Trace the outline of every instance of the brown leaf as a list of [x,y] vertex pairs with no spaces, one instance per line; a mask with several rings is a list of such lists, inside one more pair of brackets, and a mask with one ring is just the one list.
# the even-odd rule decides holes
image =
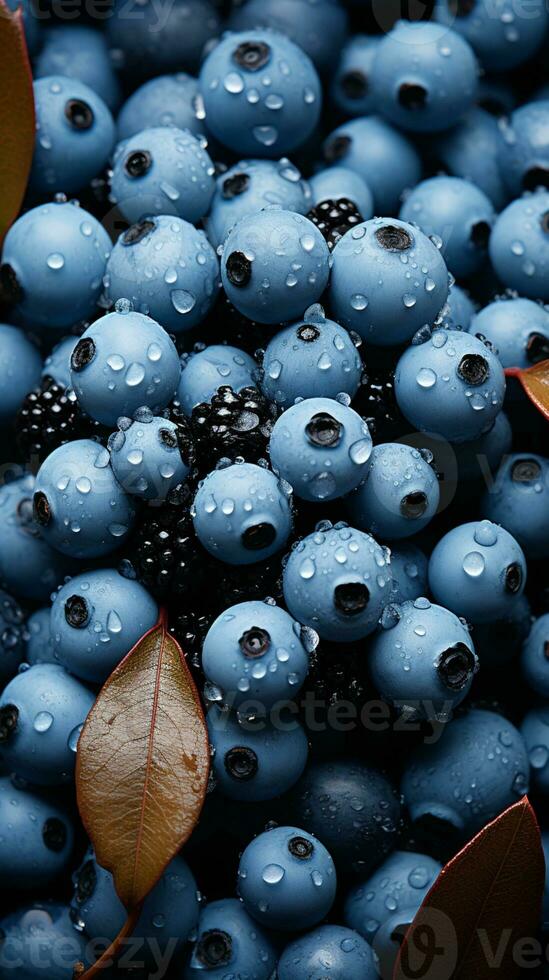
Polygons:
[[528,798],[524,799],[510,807],[472,839],[443,869],[424,901],[407,933],[395,967],[393,980],[490,980],[496,977],[513,980],[523,974],[514,944],[526,938],[535,938],[538,930],[545,877],[545,868],[539,828]]
[[524,389],[528,397],[543,415],[549,420],[549,360],[545,360],[527,369],[511,368],[506,369],[505,373],[507,377],[513,377],[517,378]]
[[4,0],[0,0],[0,50],[2,54],[0,61],[0,131],[2,135],[2,150],[0,156],[0,184],[2,191],[0,198],[0,244],[13,221],[19,212],[26,188],[34,149],[35,129],[34,103],[31,71],[25,42],[21,8],[15,12],[11,11]]
[[179,646],[162,621],[140,640],[108,679],[89,715],[79,741],[76,775],[78,802],[83,823],[94,846],[98,862],[112,872],[118,894],[128,910],[133,909],[150,891],[171,859],[188,838],[196,824],[204,801],[209,771],[209,749],[207,731],[198,695]]

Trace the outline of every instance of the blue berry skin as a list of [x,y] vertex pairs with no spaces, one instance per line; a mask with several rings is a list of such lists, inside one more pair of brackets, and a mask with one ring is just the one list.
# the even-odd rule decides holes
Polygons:
[[330,88],[331,100],[339,111],[352,118],[375,113],[377,106],[372,94],[371,81],[372,67],[380,40],[378,36],[360,34],[351,38],[346,44],[341,54],[341,58]]
[[12,308],[17,321],[33,328],[64,329],[93,315],[102,288],[106,262],[111,249],[111,241],[105,229],[91,214],[71,203],[56,202],[32,209],[20,216],[7,233],[3,246],[2,263],[10,265],[23,292]]
[[312,763],[307,769],[292,793],[290,807],[293,822],[318,838],[331,854],[338,872],[367,874],[394,848],[400,824],[401,809],[398,795],[385,775],[355,758]]
[[468,293],[455,284],[450,287],[447,301],[448,313],[450,319],[455,327],[460,327],[467,330],[476,312],[476,308]]
[[463,119],[447,133],[443,133],[437,140],[436,153],[439,160],[451,174],[468,180],[484,192],[498,211],[502,209],[508,201],[508,194],[499,169],[499,158],[501,151],[501,137],[497,121],[489,112],[475,107],[469,111]]
[[17,980],[72,980],[74,973],[74,963],[81,962],[91,964],[86,956],[86,940],[75,930],[69,915],[69,908],[59,903],[49,902],[33,905],[10,914],[0,920],[0,928],[4,936],[0,958],[0,980],[10,980],[14,974],[14,963],[17,963]]
[[541,706],[531,710],[524,718],[521,727],[521,733],[525,743],[529,758],[530,768],[530,775],[532,783],[539,793],[545,796],[549,795],[549,707]]
[[[260,157],[275,159],[300,147],[314,131],[320,116],[322,93],[317,72],[309,57],[287,37],[274,31],[265,29],[226,34],[204,60],[199,78],[206,114],[208,129],[219,142],[241,156]],[[263,81],[268,78],[271,83],[266,87]]]
[[373,193],[376,214],[390,215],[398,213],[403,193],[407,188],[414,187],[421,178],[422,164],[418,153],[413,145],[406,137],[377,116],[365,116],[348,121],[332,132],[325,142],[323,148],[325,161],[351,169],[361,176]]
[[369,661],[373,683],[383,698],[408,714],[433,718],[434,711],[440,719],[447,721],[453,710],[468,695],[478,663],[469,631],[451,611],[420,597],[413,602],[407,602],[395,608],[396,620],[371,639]]
[[549,167],[549,143],[547,139],[547,133],[549,125],[549,99],[527,103],[514,111],[510,119],[501,121],[500,126],[501,135],[499,164],[501,172],[510,194],[514,198],[519,197],[525,191],[533,191],[542,186],[546,186]]
[[318,923],[327,915],[334,901],[336,889],[336,874],[334,864],[328,851],[313,835],[292,826],[281,826],[261,834],[250,843],[243,852],[238,869],[238,890],[247,912],[260,923],[269,928],[294,932],[310,928]]
[[129,417],[138,409],[145,406],[156,412],[163,410],[175,394],[181,373],[180,361],[173,341],[159,323],[145,315],[120,306],[117,311],[106,315],[95,321],[82,335],[71,357],[71,381],[81,407],[93,418],[106,425],[114,425],[121,416]]
[[430,888],[436,879],[441,869],[441,865],[428,855],[412,852],[394,851],[372,875],[351,888],[345,900],[343,918],[346,925],[360,934],[371,944],[374,940],[377,932],[392,915],[409,908],[417,911]]
[[236,392],[255,384],[259,366],[250,355],[238,348],[222,344],[215,344],[182,359],[182,371],[177,393],[177,399],[186,415],[190,416],[194,407],[200,404],[209,402],[218,389],[224,385],[228,385]]
[[34,77],[38,79],[46,76],[61,75],[67,78],[73,78],[85,84],[98,94],[112,112],[117,109],[120,101],[120,85],[110,55],[107,43],[103,33],[85,25],[64,23],[62,27],[48,29],[45,33],[44,44],[34,64]]
[[[163,950],[170,944],[172,954],[181,947],[197,924],[199,912],[195,879],[185,860],[179,854],[170,861],[158,882],[146,898],[132,935],[146,942],[141,949],[140,959],[147,956],[147,947],[154,939]],[[71,904],[71,918],[78,931],[83,931],[91,940],[100,937],[114,940],[127,919],[127,913],[115,890],[112,874],[98,864],[90,847],[82,864],[73,877],[75,889]]]
[[358,486],[366,477],[373,442],[366,423],[351,407],[329,398],[309,398],[290,407],[276,421],[270,438],[269,449],[273,469],[291,485],[297,497],[312,502],[333,500],[343,496]]
[[12,881],[18,888],[29,889],[49,884],[65,870],[71,857],[74,835],[73,825],[66,812],[52,801],[18,786],[8,777],[1,777],[0,782],[0,873],[5,882]]
[[515,538],[504,529],[486,520],[457,525],[439,540],[431,556],[429,564],[429,584],[432,593],[437,602],[470,621],[478,623],[489,622],[504,617],[523,592],[527,573],[525,557]]
[[103,683],[118,664],[144,634],[158,622],[158,605],[140,583],[122,576],[114,569],[98,569],[75,576],[61,588],[53,600],[50,627],[56,659],[72,674],[82,680],[97,684]]
[[529,5],[527,14],[514,6],[511,0],[504,0],[495,7],[490,0],[478,0],[456,15],[455,6],[450,0],[437,0],[435,15],[441,24],[451,27],[468,41],[475,51],[484,69],[488,71],[502,72],[516,67],[529,59],[541,45],[549,22],[549,15],[543,0],[537,0]]
[[0,589],[0,684],[4,685],[13,677],[20,665],[25,647],[25,641],[28,625],[24,621],[24,614],[17,602],[6,592]]
[[527,368],[549,356],[549,312],[540,304],[528,299],[517,297],[493,301],[474,316],[469,327],[469,332],[477,336],[483,335],[497,350],[500,361],[505,368],[512,367]]
[[476,439],[489,430],[502,407],[506,386],[503,368],[498,358],[483,342],[467,333],[441,328],[433,331],[431,336],[423,343],[413,344],[405,350],[398,362],[395,375],[395,393],[398,405],[409,423],[421,431],[432,432],[452,442],[461,443]]
[[283,571],[283,587],[286,604],[291,614],[301,622],[315,629],[323,639],[344,643],[348,643],[366,636],[375,629],[384,607],[391,599],[391,571],[386,552],[370,535],[342,524],[321,526],[314,532],[299,542],[291,552]]
[[289,537],[292,525],[291,509],[286,491],[274,474],[267,469],[253,464],[235,464],[212,471],[201,484],[195,497],[192,512],[195,531],[202,545],[216,558],[231,565],[251,564],[261,561],[283,548]]
[[313,62],[319,72],[323,74],[332,71],[334,63],[345,39],[347,28],[347,17],[343,6],[330,0],[250,0],[246,4],[236,7],[229,20],[230,30],[241,31],[252,30],[259,27],[272,29],[284,34],[303,50]]
[[346,330],[334,321],[324,317],[320,307],[307,312],[304,320],[286,327],[274,336],[267,346],[263,359],[261,388],[265,396],[282,408],[287,408],[299,400],[316,398],[334,399],[341,393],[353,398],[360,385],[362,373],[362,363],[355,345]]
[[426,235],[439,237],[442,242],[442,253],[449,270],[459,278],[467,278],[480,269],[486,259],[488,242],[495,215],[492,203],[486,195],[472,183],[458,177],[437,176],[421,182],[406,199],[400,213],[401,220],[418,225]]
[[115,477],[126,493],[147,500],[164,500],[173,488],[184,481],[190,472],[189,458],[185,447],[179,445],[179,434],[177,425],[164,417],[155,417],[145,409],[133,420],[119,420],[124,422],[109,439],[109,448],[112,466]]
[[47,543],[63,554],[79,559],[104,556],[116,550],[130,532],[135,516],[134,504],[117,482],[110,464],[109,452],[92,440],[76,440],[59,447],[46,458],[37,475],[33,500],[36,525]]
[[0,323],[0,426],[7,426],[13,421],[20,406],[27,393],[39,385],[42,367],[42,359],[37,349],[19,328],[5,324]]
[[200,100],[197,79],[183,72],[170,75],[161,75],[146,82],[134,91],[124,103],[118,115],[116,122],[118,142],[127,139],[149,127],[173,125],[181,130],[188,130],[195,136],[203,135],[205,128],[202,114],[199,109]]
[[512,430],[509,420],[503,411],[497,415],[493,425],[488,431],[477,439],[466,443],[454,443],[452,447],[456,457],[459,481],[464,489],[467,481],[473,481],[486,480],[486,466],[492,474],[496,471],[503,457],[510,452],[512,445]]
[[208,212],[215,188],[214,166],[201,141],[190,133],[171,126],[159,126],[145,129],[118,144],[115,151],[111,183],[111,199],[129,222],[136,222],[146,215],[174,215],[192,223],[198,222]]
[[423,530],[435,515],[439,504],[440,494],[438,480],[433,469],[416,448],[398,443],[386,443],[374,447],[366,468],[365,481],[348,499],[349,511],[354,524],[361,529],[369,531],[383,539],[399,539],[409,537]]
[[272,205],[277,205],[285,210],[305,214],[311,208],[311,193],[308,183],[302,179],[300,172],[286,157],[276,162],[269,160],[253,160],[241,161],[219,176],[216,183],[216,189],[205,225],[211,242],[216,247],[223,243],[231,229],[243,218]]
[[117,51],[120,66],[129,76],[152,77],[168,72],[186,71],[194,74],[198,71],[205,46],[218,35],[220,28],[219,18],[214,5],[210,0],[175,0],[159,19],[157,10],[147,7],[130,17],[124,0],[116,0],[107,22],[107,38],[110,48]]
[[549,557],[549,459],[526,453],[515,453],[505,458],[502,462],[494,482],[485,493],[481,503],[481,512],[482,516],[502,526],[515,537],[528,559],[541,559]]
[[530,688],[544,699],[549,699],[549,614],[545,614],[536,619],[522,648],[521,661],[522,672]]
[[0,696],[0,715],[5,736],[0,747],[0,753],[10,772],[39,786],[55,786],[72,782],[80,732],[95,699],[91,691],[58,664],[43,663],[35,665],[20,673],[7,685]]
[[423,745],[415,749],[404,772],[401,786],[412,822],[426,824],[435,820],[441,830],[445,823],[449,830],[458,832],[461,838],[468,839],[504,809],[528,792],[529,761],[525,743],[517,729],[502,716],[494,712],[474,709],[464,716],[456,718],[447,725],[436,743]]
[[503,284],[528,298],[549,302],[549,191],[526,196],[512,202],[498,217],[494,226],[490,240],[490,256],[494,270]]
[[43,366],[41,375],[43,379],[49,377],[62,387],[69,388],[71,384],[70,363],[72,352],[78,341],[78,338],[74,336],[67,336],[60,341],[52,350],[45,360]]
[[40,529],[33,520],[33,496],[35,488],[35,479],[31,474],[0,486],[0,585],[19,597],[44,602],[48,600],[52,592],[67,576],[75,573],[79,567],[76,562],[55,550],[45,541]]
[[394,602],[401,603],[411,600],[412,601],[424,595],[428,587],[428,560],[423,552],[415,544],[399,541],[396,546],[391,546],[391,553],[392,597]]
[[250,699],[260,702],[267,709],[282,700],[294,697],[302,686],[308,671],[308,654],[302,638],[302,627],[282,608],[261,601],[253,600],[231,606],[214,621],[205,638],[202,651],[202,666],[208,681],[219,688],[232,705],[237,706]]
[[34,195],[48,197],[57,192],[72,194],[84,187],[103,169],[111,153],[115,138],[115,127],[110,111],[101,98],[93,89],[74,78],[67,78],[57,73],[34,81],[34,97],[37,127],[33,160],[29,182],[29,188]]
[[249,318],[267,324],[276,324],[298,318],[312,304],[320,298],[328,282],[330,267],[330,257],[328,247],[322,235],[309,219],[301,215],[274,207],[243,218],[229,234],[224,243],[221,264],[222,283],[229,299],[239,311]]
[[357,332],[368,343],[381,346],[392,346],[408,342],[421,326],[434,321],[446,302],[449,287],[448,270],[439,249],[417,228],[400,220],[375,218],[354,227],[346,233],[334,248],[331,280],[329,288],[329,300],[333,317],[344,326]]
[[56,660],[50,626],[51,618],[51,607],[44,607],[33,612],[26,621],[28,637],[24,659],[31,666],[41,663],[56,663]]
[[236,977],[245,977],[249,980],[270,980],[276,965],[277,952],[270,938],[246,912],[241,902],[234,897],[208,903],[200,913],[197,937],[189,960],[182,975],[183,980],[202,980],[205,969],[210,980],[225,980],[228,970]]
[[168,215],[156,215],[137,223],[121,234],[114,246],[106,268],[106,295],[112,302],[127,298],[136,309],[153,317],[168,331],[176,334],[193,328],[207,316],[216,301],[219,287],[219,261],[204,232],[180,218]]
[[249,803],[274,799],[287,792],[298,780],[306,765],[308,754],[307,736],[298,721],[292,719],[291,727],[287,724],[282,728],[262,722],[256,730],[252,725],[240,725],[236,719],[213,707],[207,717],[210,740],[213,751],[213,774],[220,792],[228,798]]
[[333,980],[376,980],[379,976],[372,951],[368,943],[353,930],[337,925],[323,925],[290,943],[283,952],[278,964],[277,973],[278,980],[308,980],[312,977],[333,978]]
[[399,952],[404,938],[409,927],[412,923],[418,910],[414,907],[408,906],[399,911],[395,912],[386,919],[376,933],[372,945],[377,964],[378,975],[387,980],[393,976]]
[[401,21],[381,40],[377,49],[372,70],[372,93],[379,111],[397,126],[413,132],[431,133],[449,129],[472,105],[476,96],[478,66],[470,45],[458,34],[450,30],[445,30],[433,23]]
[[342,166],[332,166],[320,171],[309,180],[314,204],[319,204],[326,200],[350,199],[357,208],[365,221],[374,216],[374,204],[372,191],[361,175],[348,167]]

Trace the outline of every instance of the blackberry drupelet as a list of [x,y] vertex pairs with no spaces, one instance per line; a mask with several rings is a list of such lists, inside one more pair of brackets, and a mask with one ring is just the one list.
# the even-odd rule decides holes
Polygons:
[[261,458],[267,457],[267,445],[274,420],[274,408],[255,387],[246,387],[236,394],[230,386],[221,386],[210,402],[201,404],[193,409],[191,420],[191,428],[196,454],[197,465],[201,474],[208,474],[220,459],[242,457],[246,462],[255,463]]
[[22,457],[26,460],[35,459],[40,463],[54,450],[65,443],[77,439],[95,438],[102,441],[109,434],[102,425],[83,413],[79,406],[75,395],[67,392],[63,386],[58,384],[50,377],[45,376],[40,387],[30,392],[24,400],[15,420],[15,429],[17,445]]
[[339,241],[350,229],[363,222],[363,217],[353,201],[343,198],[336,201],[332,200],[323,201],[308,212],[307,216],[319,230],[325,239],[331,252]]

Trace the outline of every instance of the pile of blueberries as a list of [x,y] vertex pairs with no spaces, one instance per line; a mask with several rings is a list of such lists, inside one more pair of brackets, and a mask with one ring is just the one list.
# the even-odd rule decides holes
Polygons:
[[[213,757],[209,789],[198,827],[144,903],[132,941],[104,976],[286,980],[390,978],[403,934],[444,863],[490,820],[529,792],[549,850],[549,472],[546,422],[505,368],[531,368],[549,358],[549,15],[546,0],[437,0],[412,16],[384,0],[115,1],[103,14],[26,1],[25,28],[33,69],[37,132],[25,205],[4,239],[0,269],[0,463],[0,978],[72,980],[74,962],[90,965],[126,921],[110,874],[96,862],[77,812],[74,776],[79,735],[102,684],[165,608],[203,700]],[[549,880],[544,911],[549,930]]]

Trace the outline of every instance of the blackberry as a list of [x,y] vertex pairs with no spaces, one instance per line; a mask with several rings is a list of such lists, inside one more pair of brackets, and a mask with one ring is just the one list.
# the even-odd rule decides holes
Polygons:
[[104,439],[108,433],[101,424],[93,420],[81,411],[74,393],[68,392],[50,377],[45,377],[40,387],[30,392],[23,401],[15,420],[15,431],[18,450],[26,461],[31,460],[41,463],[53,450],[72,440],[88,438]]
[[341,238],[353,227],[361,223],[364,219],[354,203],[347,199],[343,198],[338,200],[327,200],[323,201],[308,212],[307,216],[316,226],[326,240],[329,250],[332,251]]
[[341,646],[322,641],[320,645],[311,653],[309,673],[304,686],[304,692],[311,692],[317,702],[327,708],[342,701],[355,705],[358,711],[371,695],[366,664],[367,659],[359,648],[345,646],[343,653]]
[[371,371],[367,369],[361,385],[353,402],[353,407],[365,420],[368,425],[372,438],[375,444],[394,441],[406,430],[404,419],[397,404],[394,391],[394,371],[390,369],[375,369]]
[[230,386],[221,386],[213,397],[210,403],[202,403],[193,409],[191,420],[191,429],[195,450],[198,469],[203,474],[208,474],[220,459],[241,457],[247,462],[255,463],[267,454],[267,446],[274,419],[274,409],[256,387],[246,387],[236,394]]

